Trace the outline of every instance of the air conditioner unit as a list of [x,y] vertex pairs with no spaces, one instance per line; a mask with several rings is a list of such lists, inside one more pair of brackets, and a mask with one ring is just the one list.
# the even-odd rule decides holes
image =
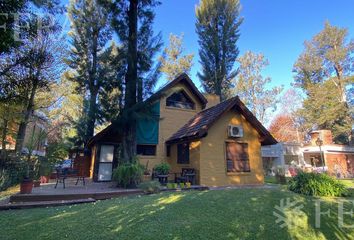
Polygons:
[[243,130],[242,126],[238,125],[229,125],[228,128],[228,136],[231,137],[243,137]]

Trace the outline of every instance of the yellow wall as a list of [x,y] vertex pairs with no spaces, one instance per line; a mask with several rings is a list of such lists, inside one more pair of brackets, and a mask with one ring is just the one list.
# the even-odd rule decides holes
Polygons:
[[[259,139],[259,135],[255,129],[247,122],[243,116],[234,111],[229,111],[214,123],[212,127],[210,128],[206,137],[201,139],[200,152],[200,184],[210,186],[222,186],[236,184],[264,184],[264,177],[262,169],[261,148]],[[243,173],[227,173],[226,168],[226,147],[225,142],[228,141],[236,141],[235,140],[248,143],[249,159],[251,172]],[[227,131],[228,124],[242,125],[244,132],[244,137],[235,139],[228,138]]]
[[[156,148],[156,156],[139,156],[141,164],[146,165],[147,161],[149,161],[148,168],[151,169],[156,165],[169,159],[166,155],[166,148],[165,141],[169,138],[186,123],[190,119],[197,113],[203,109],[199,101],[185,85],[180,83],[171,89],[167,95],[162,97],[160,101],[160,116],[161,120],[159,122],[159,142]],[[195,108],[194,110],[175,108],[166,106],[166,98],[173,93],[183,89],[194,102],[195,104]]]
[[[191,142],[189,145],[189,157],[190,159],[189,164],[177,164],[177,144],[172,145],[171,148],[170,157],[168,161],[171,167],[171,173],[180,173],[182,172],[182,168],[194,168],[196,171],[196,184],[199,184],[199,180],[200,158],[200,147],[201,141],[194,141],[196,142]],[[172,180],[173,176],[170,176],[171,180]]]

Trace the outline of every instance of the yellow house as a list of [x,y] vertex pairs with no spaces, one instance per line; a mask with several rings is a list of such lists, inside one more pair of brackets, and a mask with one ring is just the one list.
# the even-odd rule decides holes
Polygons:
[[[167,162],[171,167],[169,179],[174,181],[184,170],[193,171],[193,183],[201,185],[214,186],[221,186],[237,184],[263,184],[264,179],[262,170],[261,145],[275,144],[276,140],[270,134],[237,97],[232,98],[220,103],[215,95],[203,95],[196,87],[186,74],[182,74],[162,88],[151,97],[154,101],[154,112],[159,120],[143,119],[137,124],[137,152],[140,162],[152,170],[158,163]],[[97,181],[111,181],[112,171],[118,164],[119,146],[121,138],[118,133],[118,128],[111,125],[90,139],[89,146],[92,150],[90,176]]]

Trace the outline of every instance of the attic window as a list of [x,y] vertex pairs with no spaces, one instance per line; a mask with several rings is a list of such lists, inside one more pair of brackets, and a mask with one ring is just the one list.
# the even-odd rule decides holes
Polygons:
[[182,90],[183,91],[176,92],[169,96],[166,100],[166,106],[178,108],[187,109],[195,109],[195,105],[194,103],[186,93]]

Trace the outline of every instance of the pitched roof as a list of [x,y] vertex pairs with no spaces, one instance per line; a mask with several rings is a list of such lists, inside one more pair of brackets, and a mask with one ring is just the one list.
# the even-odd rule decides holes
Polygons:
[[229,99],[214,106],[198,113],[191,119],[181,128],[166,141],[167,144],[170,144],[190,140],[202,138],[206,136],[209,128],[220,118],[222,114],[234,108],[236,110],[242,114],[251,124],[257,131],[261,137],[261,141],[262,145],[267,145],[276,144],[277,142],[272,136],[243,103],[237,95],[236,97]]
[[[208,101],[207,100],[204,96],[197,88],[193,82],[189,77],[187,74],[183,73],[177,77],[172,81],[169,82],[158,90],[158,91],[148,98],[146,101],[154,101],[160,98],[162,94],[170,89],[180,83],[185,83],[190,88],[191,92],[195,95],[202,105],[202,108],[206,108],[205,107]],[[112,131],[115,131],[115,127],[111,123],[110,125],[98,133],[89,140],[87,145],[90,147],[91,146],[96,142],[106,137],[107,135],[112,134]]]
[[180,83],[184,83],[188,85],[186,86],[189,86],[191,91],[197,98],[199,100],[203,107],[202,107],[203,109],[206,105],[208,101],[207,100],[204,96],[197,88],[193,82],[186,73],[183,73],[177,77],[172,81],[169,82],[161,88],[148,99],[153,99],[163,93]]

